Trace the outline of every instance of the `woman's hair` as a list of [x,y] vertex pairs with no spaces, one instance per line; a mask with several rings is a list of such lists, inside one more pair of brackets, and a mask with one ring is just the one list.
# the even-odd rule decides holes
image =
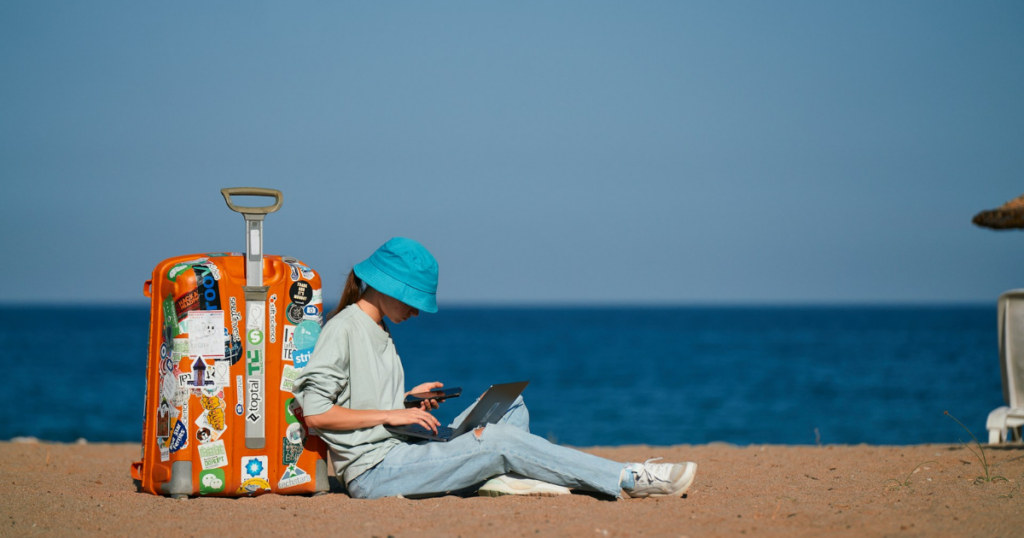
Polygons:
[[349,274],[345,284],[339,304],[326,318],[328,320],[340,312],[346,307],[357,302],[364,292],[366,287],[361,279],[355,273],[353,269]]

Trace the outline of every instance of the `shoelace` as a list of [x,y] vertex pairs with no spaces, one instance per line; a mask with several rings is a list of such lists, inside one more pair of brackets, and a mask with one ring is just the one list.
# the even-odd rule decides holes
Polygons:
[[[638,485],[643,479],[649,484],[656,481],[663,482],[670,482],[668,480],[655,476],[648,467],[651,462],[663,459],[662,456],[658,458],[653,458],[646,461],[643,465],[641,471],[634,471],[635,479]],[[667,466],[671,467],[669,464],[655,464],[658,468]]]

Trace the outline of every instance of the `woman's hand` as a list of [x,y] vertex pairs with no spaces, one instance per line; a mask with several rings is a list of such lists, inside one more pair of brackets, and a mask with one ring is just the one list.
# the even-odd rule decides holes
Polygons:
[[[436,382],[427,382],[416,386],[405,395],[408,396],[411,394],[417,394],[431,391],[444,387],[443,383],[435,381]],[[438,400],[434,399],[427,399],[420,402],[419,409],[428,411],[439,408]]]
[[418,424],[436,434],[440,422],[432,415],[423,409],[417,408],[404,409],[387,411],[384,424],[388,425],[399,426],[413,424]]

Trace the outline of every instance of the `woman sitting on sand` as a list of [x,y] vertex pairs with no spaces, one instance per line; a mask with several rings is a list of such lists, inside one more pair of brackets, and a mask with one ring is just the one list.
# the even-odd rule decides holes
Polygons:
[[[310,360],[295,383],[293,393],[303,409],[307,426],[314,429],[330,448],[337,476],[343,479],[351,496],[362,499],[430,494],[464,490],[481,484],[480,495],[567,495],[572,487],[622,498],[637,497],[681,496],[693,482],[697,464],[619,463],[557,445],[529,433],[529,414],[520,396],[500,420],[446,442],[402,439],[383,427],[417,424],[436,432],[439,422],[429,411],[437,407],[437,401],[425,400],[419,408],[404,408],[405,396],[441,387],[439,382],[424,383],[404,392],[404,370],[383,318],[397,324],[422,312],[436,313],[437,260],[417,241],[394,237],[349,273],[340,303],[323,329]],[[468,413],[472,405],[450,425],[456,428]]]

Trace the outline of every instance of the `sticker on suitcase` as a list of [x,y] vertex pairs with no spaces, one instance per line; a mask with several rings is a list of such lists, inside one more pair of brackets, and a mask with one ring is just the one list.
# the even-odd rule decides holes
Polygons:
[[201,466],[205,470],[216,468],[224,467],[228,465],[228,461],[224,441],[218,440],[219,441],[199,445],[197,448],[199,454]]
[[214,356],[223,356],[225,351],[224,342],[225,329],[224,324],[224,312],[220,310],[211,310],[207,311],[190,311],[187,316],[189,330],[188,337],[189,353],[193,355]]
[[176,423],[172,432],[169,442],[169,452],[174,453],[188,446],[189,438],[189,405],[184,405],[181,409],[179,418]]
[[180,367],[189,369],[178,375],[179,386],[192,390],[203,389],[210,391],[214,391],[228,386],[230,377],[230,362],[226,360],[213,358],[209,359],[201,357],[190,357],[179,362]]
[[303,451],[303,445],[299,443],[293,443],[286,437],[282,439],[282,465],[288,465],[297,463]]
[[277,323],[277,307],[276,303],[277,299],[277,294],[272,294],[269,299],[269,337],[268,339],[270,343],[276,343]]
[[297,486],[311,481],[310,475],[297,466],[293,464],[287,467],[281,479],[278,484],[278,489],[284,489]]
[[210,469],[212,470],[202,471],[199,476],[199,494],[204,495],[224,492],[226,481],[223,469]]
[[293,390],[295,381],[302,372],[289,364],[284,364],[282,368],[282,382],[281,380],[280,390],[291,393]]
[[198,429],[196,436],[198,441],[203,444],[217,441],[226,430],[226,404],[223,397],[223,391],[217,395],[204,395],[200,397],[200,403],[204,410],[202,414],[196,419],[195,423]]
[[246,456],[241,459],[241,465],[243,481],[236,493],[254,493],[263,490],[269,491],[271,488],[268,477],[268,460],[267,456]]

